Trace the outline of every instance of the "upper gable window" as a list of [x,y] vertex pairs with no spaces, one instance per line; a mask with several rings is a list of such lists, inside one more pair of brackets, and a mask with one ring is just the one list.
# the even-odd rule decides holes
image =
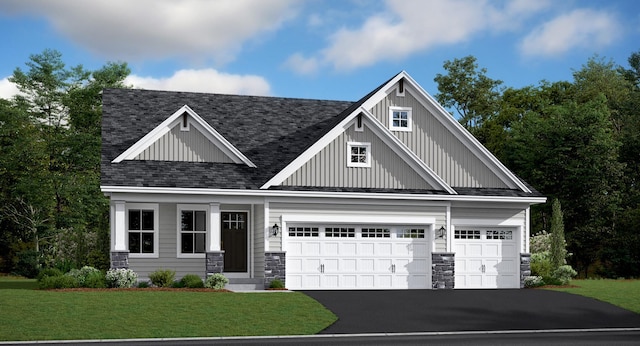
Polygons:
[[389,124],[389,128],[394,131],[411,131],[412,123],[412,109],[408,107],[390,107]]
[[347,167],[371,167],[370,148],[371,147],[370,143],[353,142],[349,142],[347,145]]

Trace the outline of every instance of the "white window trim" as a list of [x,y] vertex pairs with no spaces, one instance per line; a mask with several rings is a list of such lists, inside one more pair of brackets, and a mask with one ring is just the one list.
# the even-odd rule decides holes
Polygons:
[[[210,214],[208,205],[192,204],[177,204],[176,229],[176,258],[205,258],[206,253],[207,249],[207,241],[206,237],[208,237],[210,233]],[[181,251],[181,239],[182,241],[181,232],[181,213],[186,210],[187,211],[205,211],[206,215],[205,219],[207,224],[206,223],[205,242],[205,253],[193,253],[183,254]]]
[[125,238],[126,244],[126,249],[129,250],[129,210],[153,210],[154,214],[154,227],[153,231],[144,231],[147,232],[152,232],[154,237],[154,252],[149,254],[150,253],[129,253],[129,258],[159,258],[159,204],[141,203],[126,203],[125,220],[125,224],[126,234]]
[[[371,167],[371,143],[365,142],[348,142],[346,152],[347,167],[363,167],[367,168]],[[351,162],[351,151],[352,147],[366,147],[366,163],[356,162]]]
[[[411,132],[412,130],[412,108],[410,107],[398,107],[392,106],[394,107],[389,107],[389,129],[392,131],[398,131]],[[394,111],[406,111],[407,113],[407,127],[403,127],[395,126],[393,124],[393,115]]]

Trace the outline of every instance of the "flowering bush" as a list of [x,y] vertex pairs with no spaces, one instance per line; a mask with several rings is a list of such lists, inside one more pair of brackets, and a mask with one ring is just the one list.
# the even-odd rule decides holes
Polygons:
[[212,275],[207,278],[204,285],[206,288],[219,289],[223,289],[225,286],[229,281],[223,274],[217,273]]
[[122,269],[110,269],[106,274],[106,281],[108,286],[114,288],[130,288],[135,286],[137,282],[137,274],[133,270],[121,268]]
[[560,285],[565,285],[569,284],[570,280],[577,275],[577,272],[569,265],[563,265],[559,267],[552,274],[554,279],[557,280]]
[[94,267],[89,266],[85,266],[80,269],[73,269],[64,275],[73,277],[77,282],[79,287],[93,287],[96,285],[96,281],[98,277],[102,277],[102,272]]
[[524,280],[524,284],[526,288],[530,288],[537,287],[544,285],[543,277],[539,276],[526,276]]

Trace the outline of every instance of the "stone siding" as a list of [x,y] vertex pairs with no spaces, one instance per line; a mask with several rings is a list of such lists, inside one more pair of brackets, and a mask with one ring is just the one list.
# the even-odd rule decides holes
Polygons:
[[432,289],[453,289],[455,284],[455,253],[432,253]]
[[129,264],[128,260],[129,256],[129,252],[127,251],[113,251],[115,252],[111,252],[110,261],[111,259],[111,269],[129,269]]
[[264,282],[265,288],[268,288],[273,280],[279,280],[286,286],[286,253],[280,251],[276,252],[270,251],[272,252],[265,252],[265,280]]
[[524,288],[525,286],[525,279],[526,277],[531,275],[531,254],[529,253],[521,253],[520,256],[520,288]]
[[224,251],[214,251],[212,252],[207,252],[205,257],[206,259],[206,275],[207,277],[214,274],[218,273],[222,273],[224,268]]

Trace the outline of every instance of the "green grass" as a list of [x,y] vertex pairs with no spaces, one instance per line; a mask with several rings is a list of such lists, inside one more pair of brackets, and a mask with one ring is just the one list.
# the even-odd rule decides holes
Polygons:
[[571,284],[579,287],[571,288],[551,288],[549,289],[580,295],[597,299],[640,314],[640,280],[572,280]]
[[21,277],[5,275],[0,275],[0,289],[35,289],[38,287],[37,283],[35,279],[28,279]]
[[317,302],[304,294],[295,292],[245,293],[128,290],[67,291],[14,290],[0,290],[0,341],[38,340],[142,338],[208,337],[223,336],[296,335],[317,333],[336,321],[336,316]]

